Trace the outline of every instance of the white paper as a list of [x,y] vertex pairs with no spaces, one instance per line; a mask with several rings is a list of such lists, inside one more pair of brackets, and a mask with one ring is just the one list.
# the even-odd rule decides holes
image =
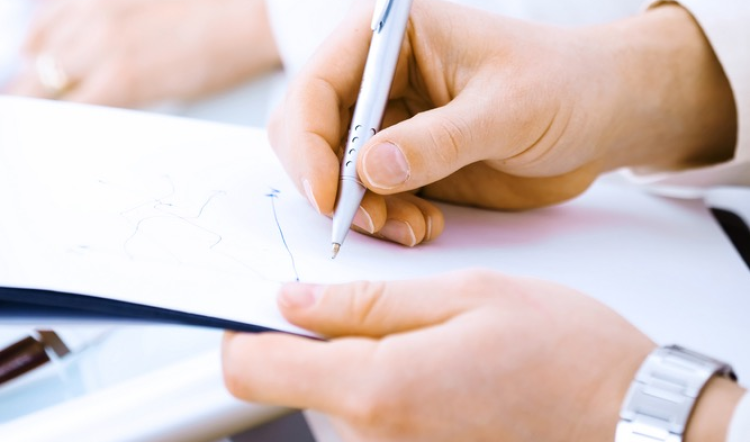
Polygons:
[[579,198],[559,206],[522,213],[503,213],[444,205],[447,229],[437,241],[410,249],[351,232],[337,260],[330,260],[330,220],[317,214],[293,186],[270,149],[264,131],[134,112],[20,99],[0,99],[0,201],[4,206],[0,220],[0,285],[39,288],[96,295],[239,321],[283,330],[300,331],[285,322],[275,307],[275,292],[283,281],[328,282],[419,277],[462,268],[481,267],[557,281],[579,289],[610,305],[660,342],[677,342],[734,362],[738,369],[750,372],[750,354],[736,350],[750,335],[750,273],[701,202],[668,200],[602,181]]

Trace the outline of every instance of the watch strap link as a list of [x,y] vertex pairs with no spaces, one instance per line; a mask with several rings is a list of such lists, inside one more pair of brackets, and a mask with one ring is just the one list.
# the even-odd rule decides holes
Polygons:
[[631,385],[624,401],[615,437],[615,442],[680,442],[696,401],[703,388],[710,378],[715,375],[736,379],[731,367],[725,363],[678,346],[666,346],[655,349],[644,361]]

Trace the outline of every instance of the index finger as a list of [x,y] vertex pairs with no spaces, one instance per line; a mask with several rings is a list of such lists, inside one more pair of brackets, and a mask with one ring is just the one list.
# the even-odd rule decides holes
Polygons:
[[339,171],[337,151],[346,132],[350,115],[350,109],[356,101],[372,32],[369,26],[369,16],[372,12],[372,2],[356,2],[348,16],[328,38],[291,84],[283,103],[273,116],[269,125],[269,136],[271,144],[290,177],[302,193],[306,194],[318,211],[325,214],[332,214],[335,202]]
[[74,8],[70,2],[41,2],[33,14],[28,25],[28,29],[25,41],[23,45],[23,51],[27,54],[35,54],[41,51],[49,34],[53,33],[57,30],[60,23],[66,23],[68,16]]

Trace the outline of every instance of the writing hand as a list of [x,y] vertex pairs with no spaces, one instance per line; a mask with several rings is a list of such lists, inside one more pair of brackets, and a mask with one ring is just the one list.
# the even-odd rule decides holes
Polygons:
[[[579,195],[603,172],[625,166],[673,169],[718,161],[731,157],[736,127],[731,89],[708,43],[689,13],[677,5],[668,5],[612,24],[572,29],[523,22],[444,2],[415,0],[382,129],[360,151],[357,170],[368,190],[355,223],[359,230],[410,246],[438,237],[444,225],[442,214],[428,199],[495,209],[526,209],[557,203]],[[358,91],[371,33],[368,27],[373,4],[358,2],[349,18],[332,34],[293,83],[269,127],[272,144],[290,176],[321,214],[331,215],[334,208],[342,143]]]

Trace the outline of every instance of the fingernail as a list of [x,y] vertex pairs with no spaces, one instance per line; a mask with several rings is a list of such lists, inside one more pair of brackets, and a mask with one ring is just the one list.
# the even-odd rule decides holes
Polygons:
[[291,283],[285,285],[282,287],[278,297],[278,302],[282,307],[300,309],[312,306],[315,302],[317,297],[316,294],[319,287],[315,285],[298,283]]
[[379,232],[379,234],[395,242],[411,247],[416,246],[416,237],[414,231],[408,223],[397,220],[388,220]]
[[371,217],[367,211],[361,206],[357,211],[353,220],[353,224],[369,233],[374,233],[374,225]]
[[425,236],[424,241],[428,241],[432,239],[432,217],[428,216],[425,219]]
[[375,146],[365,152],[363,160],[363,174],[366,178],[373,186],[384,189],[389,189],[394,188],[404,183],[409,177],[409,166],[402,152],[396,145],[389,143],[384,143]]
[[313,192],[311,183],[308,179],[304,179],[302,183],[307,197],[310,203],[315,209],[319,214],[321,211]]

